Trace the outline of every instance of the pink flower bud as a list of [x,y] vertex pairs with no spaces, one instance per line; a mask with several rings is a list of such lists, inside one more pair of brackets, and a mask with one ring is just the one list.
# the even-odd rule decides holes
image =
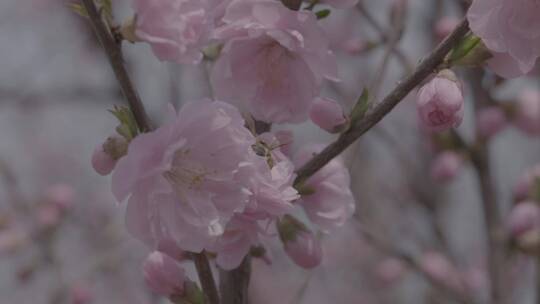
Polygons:
[[313,122],[321,128],[331,133],[337,133],[343,131],[347,127],[348,123],[348,119],[345,115],[341,106],[335,101],[331,99],[325,98],[316,98],[311,108],[310,113],[310,117]]
[[377,276],[383,283],[387,284],[391,284],[401,279],[405,273],[406,269],[402,262],[394,258],[387,258],[377,266],[376,271]]
[[71,288],[71,299],[72,299],[71,303],[74,304],[87,304],[92,302],[94,298],[93,294],[89,287],[87,285],[80,283],[78,283]]
[[322,247],[319,240],[305,225],[295,218],[289,215],[285,215],[278,223],[278,230],[281,241],[283,242],[285,251],[290,258],[299,266],[308,269],[313,268],[319,265],[322,259]]
[[317,266],[321,263],[322,257],[322,248],[319,240],[312,232],[308,231],[299,231],[296,235],[295,239],[291,241],[285,243],[285,250],[288,255],[295,263],[301,267],[308,269],[313,268]]
[[439,281],[444,282],[447,286],[456,287],[460,287],[460,282],[458,274],[456,270],[452,265],[448,259],[439,253],[435,252],[426,252],[422,257],[420,262],[420,266],[423,271],[430,276],[435,279]]
[[485,138],[489,138],[493,136],[505,128],[507,123],[506,113],[498,106],[492,106],[487,108],[480,110],[476,118],[476,124],[477,132],[479,136]]
[[72,206],[74,201],[75,193],[73,187],[66,184],[57,184],[50,187],[46,190],[46,197],[48,202],[53,204],[59,207],[60,209],[65,210]]
[[540,182],[540,163],[531,168],[526,171],[519,179],[513,190],[514,195],[514,199],[518,202],[525,200],[530,197],[532,193],[536,191],[540,192],[540,189],[533,189],[536,187],[535,182],[538,181]]
[[540,228],[540,209],[539,205],[535,202],[529,201],[518,203],[509,214],[507,225],[510,234],[514,237],[518,237],[524,234],[533,229]]
[[417,110],[423,125],[432,131],[441,132],[460,125],[462,121],[464,112],[464,100],[461,86],[454,73],[449,70],[444,70],[419,89],[417,99]]
[[514,119],[515,119],[515,123],[518,128],[527,134],[531,136],[536,136],[540,135],[540,91],[536,90],[529,89],[524,91],[519,97],[517,101],[517,106]]
[[344,42],[343,43],[342,47],[344,51],[352,55],[355,55],[360,53],[365,50],[366,50],[367,46],[367,44],[362,38],[356,37],[354,37],[349,39]]
[[36,217],[37,215],[37,222],[41,228],[50,228],[55,226],[59,224],[62,217],[62,213],[59,206],[49,203],[45,203],[38,207]]
[[442,40],[451,33],[454,29],[459,23],[460,21],[459,19],[455,17],[445,16],[438,20],[435,26],[435,35],[438,40]]
[[116,164],[116,161],[109,155],[105,152],[102,146],[98,146],[95,150],[92,156],[92,165],[95,171],[99,174],[104,176],[107,175],[112,172]]
[[444,151],[436,157],[433,161],[431,165],[431,169],[430,173],[432,179],[438,182],[446,182],[452,180],[457,174],[461,168],[463,164],[463,160],[462,156],[457,153],[453,151]]
[[143,265],[143,272],[145,281],[151,290],[156,293],[165,296],[175,296],[182,295],[184,288],[185,276],[184,269],[179,266],[175,261],[166,255],[156,251],[153,251],[147,258]]

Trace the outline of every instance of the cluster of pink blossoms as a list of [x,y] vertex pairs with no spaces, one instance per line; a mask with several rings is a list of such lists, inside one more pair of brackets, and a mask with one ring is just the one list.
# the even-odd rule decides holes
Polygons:
[[488,63],[491,69],[505,78],[511,78],[526,74],[533,69],[540,54],[540,12],[540,2],[536,0],[474,0],[467,15],[472,31],[481,38],[487,47],[491,50],[494,57]]
[[[158,59],[187,64],[197,64],[204,60],[212,60],[211,81],[216,100],[206,99],[188,103],[154,131],[133,136],[112,136],[94,152],[92,163],[98,173],[106,175],[112,172],[112,191],[119,202],[127,200],[126,223],[128,231],[154,250],[144,267],[146,279],[153,291],[170,296],[183,294],[184,272],[176,265],[190,256],[184,252],[209,252],[219,267],[227,270],[237,268],[248,253],[267,259],[263,250],[267,239],[279,237],[286,252],[296,264],[306,268],[316,267],[321,261],[322,249],[314,228],[326,233],[342,225],[353,215],[355,203],[349,187],[351,177],[341,159],[335,159],[295,189],[295,171],[321,150],[317,146],[309,147],[291,155],[292,132],[285,131],[257,134],[250,126],[251,117],[267,124],[304,122],[309,116],[318,126],[330,132],[340,132],[348,128],[349,118],[335,101],[319,97],[324,79],[337,81],[337,64],[328,42],[314,12],[306,10],[291,10],[278,0],[177,0],[147,1],[134,0],[136,40],[148,42]],[[354,6],[357,0],[323,1],[331,6],[340,8]],[[312,224],[304,224],[294,215],[303,211]],[[209,59],[208,50],[220,51]]]

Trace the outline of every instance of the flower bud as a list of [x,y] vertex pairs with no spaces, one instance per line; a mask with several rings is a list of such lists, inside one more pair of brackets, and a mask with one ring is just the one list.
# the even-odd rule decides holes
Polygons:
[[461,155],[453,151],[444,151],[437,156],[433,161],[431,165],[431,169],[430,173],[432,179],[438,182],[447,182],[453,179],[457,174],[461,168],[463,164],[463,159]]
[[461,85],[453,72],[449,70],[444,70],[419,89],[417,97],[417,109],[420,119],[425,127],[432,131],[441,132],[460,125],[462,121],[464,112],[464,99]]
[[517,238],[526,233],[532,230],[536,229],[540,229],[540,206],[535,202],[529,201],[518,203],[512,210],[509,215],[507,224],[508,230],[511,236]]
[[348,127],[349,121],[348,117],[344,113],[342,107],[335,101],[331,99],[325,98],[316,98],[311,108],[310,113],[310,117],[313,122],[321,128],[325,130],[330,133],[338,133],[344,130]]
[[540,200],[540,163],[531,168],[526,171],[519,179],[513,190],[515,202],[519,202],[525,200],[529,198]]
[[533,229],[520,236],[517,240],[517,247],[522,251],[527,254],[534,255],[540,255],[540,229]]
[[368,47],[368,43],[361,38],[357,37],[353,37],[343,42],[342,47],[342,49],[346,52],[351,55],[355,55],[360,53],[367,49]]
[[178,296],[183,294],[184,290],[185,273],[183,269],[172,259],[168,256],[154,250],[147,258],[143,265],[143,272],[145,281],[150,289],[156,293],[165,296]]
[[61,209],[65,210],[69,208],[73,205],[75,194],[74,189],[70,186],[66,184],[57,184],[50,187],[46,190],[46,198],[48,202],[57,206]]
[[514,118],[514,122],[517,127],[521,130],[527,134],[531,136],[536,136],[540,135],[540,91],[536,90],[529,89],[524,91],[519,97],[517,101],[516,109]]
[[459,276],[456,270],[447,258],[439,253],[435,252],[428,252],[424,253],[420,261],[420,267],[426,274],[450,287],[459,288],[461,284]]
[[78,283],[71,288],[71,303],[74,304],[88,304],[92,302],[94,298],[94,296],[92,292],[88,286],[84,284],[80,283]]
[[377,277],[385,284],[392,284],[401,279],[405,273],[406,269],[402,262],[397,259],[393,258],[389,258],[382,261],[378,266],[377,264],[376,273]]
[[286,253],[297,265],[306,269],[314,268],[320,264],[322,259],[322,248],[319,240],[305,225],[295,218],[289,215],[285,215],[277,224],[278,232]]
[[118,159],[119,159],[127,153],[127,149],[128,145],[127,141],[123,138],[118,136],[111,136],[100,146],[96,148],[92,156],[92,165],[95,171],[99,174],[104,176],[109,174],[114,168]]
[[492,106],[486,108],[479,111],[476,118],[476,124],[477,134],[481,137],[487,139],[493,136],[505,128],[507,123],[506,113],[500,107],[496,106]]

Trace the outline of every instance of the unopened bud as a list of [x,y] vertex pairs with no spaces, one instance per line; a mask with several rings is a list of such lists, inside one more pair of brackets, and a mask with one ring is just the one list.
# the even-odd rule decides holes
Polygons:
[[289,215],[285,215],[277,224],[280,238],[284,246],[285,251],[290,258],[299,266],[308,269],[316,267],[321,263],[322,257],[322,247],[318,239],[305,225],[295,218]]
[[417,97],[417,110],[423,125],[432,131],[439,132],[447,130],[460,125],[462,121],[464,113],[464,99],[461,85],[455,74],[449,70],[443,70],[419,89]]
[[313,122],[321,128],[325,130],[330,133],[338,133],[343,131],[347,129],[349,125],[349,118],[345,115],[343,110],[341,106],[335,101],[331,99],[325,98],[316,98],[311,108],[310,113],[310,117]]

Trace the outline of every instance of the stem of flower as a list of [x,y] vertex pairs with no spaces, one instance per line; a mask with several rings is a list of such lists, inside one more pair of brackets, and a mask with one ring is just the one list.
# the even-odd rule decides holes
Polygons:
[[360,137],[374,126],[380,121],[402,100],[419,84],[435,70],[443,62],[445,57],[448,53],[466,34],[469,30],[467,19],[464,19],[449,36],[438,45],[417,67],[413,73],[398,84],[396,88],[389,93],[385,98],[364,117],[358,122],[352,122],[353,128],[342,134],[337,140],[326,147],[322,152],[315,156],[296,172],[298,175],[295,181],[295,185],[299,185],[316,172],[327,164],[331,160],[342,152]]
[[115,38],[111,35],[111,31],[105,23],[93,0],[81,0],[86,9],[89,19],[96,34],[106,53],[107,57],[115,75],[123,93],[127,100],[130,108],[133,114],[141,132],[145,132],[151,130],[151,126],[146,113],[144,107],[124,65],[124,62],[120,44],[116,42]]

